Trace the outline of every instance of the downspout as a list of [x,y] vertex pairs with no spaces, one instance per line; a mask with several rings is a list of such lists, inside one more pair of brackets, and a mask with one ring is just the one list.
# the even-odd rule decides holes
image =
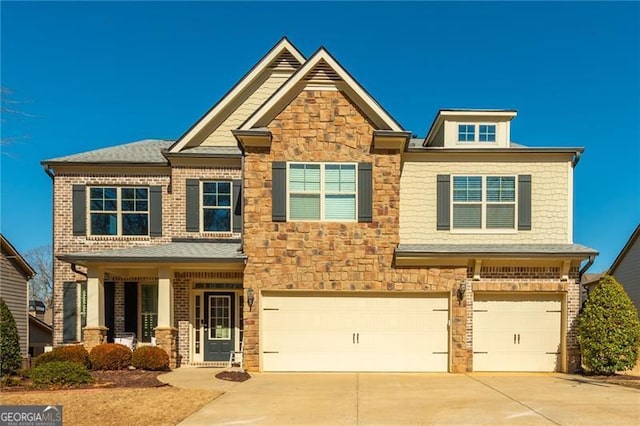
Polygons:
[[84,272],[77,269],[77,265],[75,263],[71,263],[71,270],[75,273],[83,276],[86,278],[88,277],[87,273]]
[[593,264],[595,260],[596,255],[590,255],[586,264],[579,270],[578,281],[582,287],[583,288],[587,291],[587,296],[588,294],[588,288],[584,285],[582,285],[582,278],[584,274]]
[[575,168],[579,162],[581,157],[581,152],[577,151],[572,161],[572,166]]

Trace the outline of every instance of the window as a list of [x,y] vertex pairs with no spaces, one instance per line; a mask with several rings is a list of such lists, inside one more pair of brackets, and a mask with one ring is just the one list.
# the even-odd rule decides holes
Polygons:
[[496,140],[496,126],[494,125],[479,125],[479,141],[482,142],[495,142]]
[[142,342],[151,342],[151,338],[155,336],[155,328],[157,327],[158,315],[158,286],[151,284],[142,284],[140,287],[140,293],[141,297],[140,308],[141,333],[140,334]]
[[496,142],[496,124],[482,124],[478,125],[478,138],[476,139],[476,124],[458,124],[458,142]]
[[317,163],[291,163],[288,167],[288,190],[289,220],[310,220],[351,221],[356,220],[356,164],[334,163],[325,164]]
[[228,181],[220,181],[218,182],[202,182],[202,223],[203,231],[208,232],[232,232],[232,183]]
[[453,176],[453,183],[452,212],[454,229],[515,229],[516,200],[515,176]]
[[458,125],[458,141],[463,142],[471,142],[475,141],[475,125],[468,125],[460,124],[462,125]]
[[90,198],[89,202],[91,235],[149,235],[149,188],[133,187],[122,188],[114,187],[91,187],[90,192]]

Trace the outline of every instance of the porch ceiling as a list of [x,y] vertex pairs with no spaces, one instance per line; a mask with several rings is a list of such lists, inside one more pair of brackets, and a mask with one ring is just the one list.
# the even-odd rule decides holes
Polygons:
[[71,253],[58,256],[58,260],[85,266],[90,263],[171,263],[175,264],[186,263],[243,263],[247,257],[241,252],[241,244],[237,242],[173,242],[165,244],[151,246],[89,252]]

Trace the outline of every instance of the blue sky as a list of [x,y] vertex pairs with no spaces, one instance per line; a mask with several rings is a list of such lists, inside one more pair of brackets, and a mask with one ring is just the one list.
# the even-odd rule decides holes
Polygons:
[[21,252],[52,241],[51,181],[39,164],[40,160],[148,138],[178,138],[285,34],[307,57],[323,44],[380,103],[407,129],[424,136],[438,108],[516,108],[520,113],[512,124],[512,140],[530,146],[584,146],[586,151],[575,172],[574,240],[602,252],[591,272],[607,269],[640,220],[640,3],[513,2],[485,3],[365,3],[244,3],[196,2],[23,3],[1,2],[1,84],[12,91],[11,99],[26,115],[2,115],[2,137],[18,139],[1,149],[1,230]]

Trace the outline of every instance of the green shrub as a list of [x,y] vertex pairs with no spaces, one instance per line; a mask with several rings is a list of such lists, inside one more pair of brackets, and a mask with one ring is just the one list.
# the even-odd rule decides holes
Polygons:
[[15,321],[11,312],[3,299],[0,298],[0,376],[10,375],[21,368],[22,360],[20,349],[19,338]]
[[107,343],[96,346],[91,351],[89,355],[92,370],[118,370],[127,368],[130,365],[132,353],[128,347],[120,344]]
[[131,365],[140,369],[156,371],[161,370],[169,370],[169,356],[164,350],[156,346],[142,346],[134,349],[131,359]]
[[605,276],[590,294],[578,319],[578,340],[581,349],[583,364],[589,372],[600,374],[613,374],[617,371],[629,370],[634,367],[637,360],[640,343],[640,323],[637,310],[624,290],[614,277]]
[[48,362],[32,369],[29,375],[34,386],[38,387],[57,386],[68,386],[84,384],[93,382],[93,378],[85,367],[77,363],[65,361]]
[[71,346],[62,346],[54,348],[52,351],[44,353],[37,357],[32,362],[33,366],[36,367],[50,362],[63,361],[75,362],[88,368],[90,367],[89,354],[83,345],[73,345]]

